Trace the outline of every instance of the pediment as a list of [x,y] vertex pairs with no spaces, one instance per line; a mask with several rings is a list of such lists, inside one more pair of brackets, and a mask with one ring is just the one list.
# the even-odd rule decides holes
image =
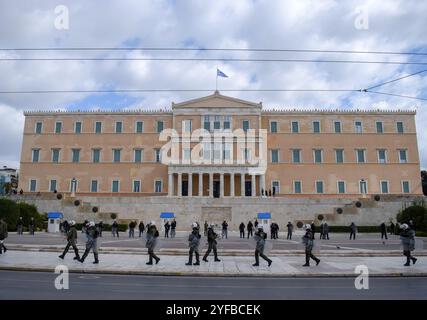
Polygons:
[[217,90],[211,95],[207,96],[186,101],[178,103],[172,103],[172,109],[183,108],[236,108],[262,108],[262,103],[256,103],[220,94]]

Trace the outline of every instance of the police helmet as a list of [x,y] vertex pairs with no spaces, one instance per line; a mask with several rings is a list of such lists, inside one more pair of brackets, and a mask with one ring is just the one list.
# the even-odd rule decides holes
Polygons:
[[408,224],[404,223],[406,224],[403,224],[399,227],[404,230],[408,229],[409,225],[408,227]]
[[94,221],[90,221],[88,224],[88,227],[94,227],[95,226],[95,222]]

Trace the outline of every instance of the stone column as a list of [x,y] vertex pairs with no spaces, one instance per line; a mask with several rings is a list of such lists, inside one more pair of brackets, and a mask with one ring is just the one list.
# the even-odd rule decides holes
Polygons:
[[173,173],[169,173],[168,178],[168,196],[171,197],[174,195],[173,189],[174,179],[173,180],[174,176]]
[[245,173],[242,173],[241,176],[241,196],[244,197],[245,195]]
[[199,173],[199,177],[198,182],[199,180],[198,184],[199,182],[199,190],[198,194],[199,196],[203,196],[203,173]]
[[177,196],[180,197],[182,196],[182,173],[178,173],[178,185]]
[[223,198],[224,196],[224,173],[221,173],[220,176],[220,197]]
[[211,197],[212,199],[213,195],[213,173],[209,173],[209,197]]
[[235,192],[234,177],[234,173],[231,173],[230,176],[230,197],[234,197],[235,196]]
[[256,196],[256,175],[251,175],[251,191],[252,197]]
[[188,173],[188,196],[191,197],[192,197],[192,173]]

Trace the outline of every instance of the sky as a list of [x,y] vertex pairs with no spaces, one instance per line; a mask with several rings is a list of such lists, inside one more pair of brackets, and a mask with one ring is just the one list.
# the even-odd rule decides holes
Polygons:
[[[238,48],[295,49],[410,52],[427,52],[427,18],[427,1],[408,0],[362,1],[247,0],[189,1],[166,0],[74,1],[14,1],[0,0],[0,48],[123,47]],[[427,68],[421,65],[255,62],[195,61],[0,61],[0,91],[51,90],[158,89],[215,89],[216,67],[220,69],[230,77],[219,79],[218,89],[343,89],[361,89],[413,73]],[[172,101],[177,102],[206,95],[213,92],[124,93],[0,94],[0,166],[19,167],[24,117],[23,110],[35,110],[149,109],[170,107]],[[421,167],[427,169],[427,101],[360,92],[233,92],[224,94],[264,104],[268,108],[415,109]],[[217,52],[195,51],[182,52],[124,51],[92,51],[88,52],[38,51],[33,52],[0,50],[0,58],[51,57],[123,57],[134,58],[151,57],[316,59],[427,62],[427,56],[319,53],[259,52]],[[380,87],[378,91],[427,99],[427,72]]]

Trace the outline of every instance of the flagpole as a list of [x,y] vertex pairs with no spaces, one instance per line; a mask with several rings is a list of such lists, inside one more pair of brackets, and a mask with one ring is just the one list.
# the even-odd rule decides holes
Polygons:
[[215,91],[217,91],[218,77],[218,68],[217,66],[216,77],[216,87]]

